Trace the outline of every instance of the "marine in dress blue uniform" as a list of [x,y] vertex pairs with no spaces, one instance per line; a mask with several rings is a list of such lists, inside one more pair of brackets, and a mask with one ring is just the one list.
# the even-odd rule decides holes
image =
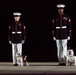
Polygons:
[[57,56],[59,61],[59,65],[66,65],[66,61],[67,51],[67,43],[69,39],[70,41],[71,33],[71,20],[69,16],[65,14],[64,13],[64,9],[65,5],[63,4],[59,4],[57,5],[58,9],[58,13],[60,13],[55,16],[54,17],[52,21],[53,25],[52,26],[52,32],[53,38],[56,42],[57,48]]
[[13,65],[16,66],[17,66],[16,53],[20,53],[18,54],[22,55],[22,44],[24,44],[26,37],[26,28],[23,22],[20,21],[20,19],[21,13],[17,12],[14,12],[13,15],[14,15],[14,19],[15,19],[9,26],[9,37],[8,35],[9,39],[9,43],[12,44],[12,51]]

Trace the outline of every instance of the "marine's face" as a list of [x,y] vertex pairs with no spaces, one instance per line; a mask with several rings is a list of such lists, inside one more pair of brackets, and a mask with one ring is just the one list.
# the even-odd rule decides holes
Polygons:
[[19,21],[20,20],[20,16],[16,16],[14,17],[15,21]]
[[61,15],[63,15],[64,11],[64,9],[58,9],[58,13]]

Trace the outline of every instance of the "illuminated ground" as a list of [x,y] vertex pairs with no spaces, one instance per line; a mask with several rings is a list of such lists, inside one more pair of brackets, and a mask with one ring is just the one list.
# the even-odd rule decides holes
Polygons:
[[12,75],[10,74],[15,75],[23,75],[21,74],[28,75],[69,75],[67,74],[72,75],[76,75],[76,66],[58,66],[58,63],[56,62],[29,62],[29,66],[14,66],[13,67],[12,62],[0,62],[0,75],[6,74],[5,75],[7,74]]

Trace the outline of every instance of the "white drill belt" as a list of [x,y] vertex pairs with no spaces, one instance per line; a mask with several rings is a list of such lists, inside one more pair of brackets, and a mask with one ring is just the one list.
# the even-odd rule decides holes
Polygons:
[[56,29],[62,29],[60,28],[64,29],[68,27],[65,26],[61,26],[63,27],[56,27]]
[[12,34],[21,34],[23,32],[12,32]]

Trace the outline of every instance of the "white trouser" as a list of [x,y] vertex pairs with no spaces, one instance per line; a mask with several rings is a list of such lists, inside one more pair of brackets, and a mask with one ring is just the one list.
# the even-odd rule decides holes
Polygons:
[[16,52],[20,53],[21,56],[22,54],[22,43],[14,44],[12,42],[12,52],[13,64],[16,64],[17,63],[16,56]]
[[66,61],[67,51],[67,39],[63,39],[65,40],[56,40],[57,49],[57,53],[58,59],[60,63],[65,63],[66,62],[65,59]]

